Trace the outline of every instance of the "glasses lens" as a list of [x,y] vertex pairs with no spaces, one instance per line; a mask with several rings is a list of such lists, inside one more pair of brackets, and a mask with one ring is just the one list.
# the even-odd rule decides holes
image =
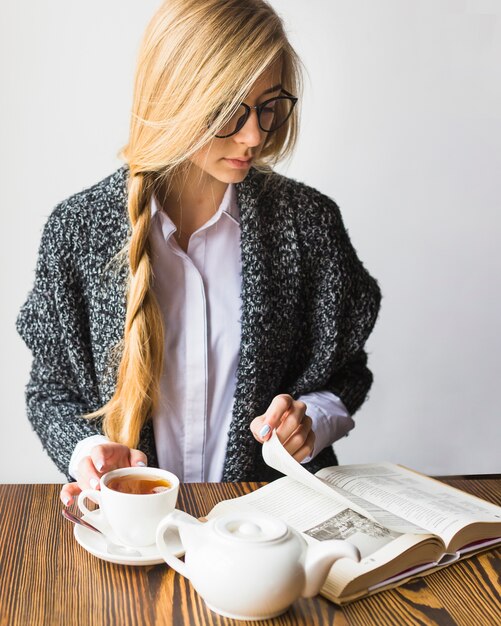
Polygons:
[[262,129],[268,132],[272,132],[284,124],[289,117],[294,107],[294,101],[287,98],[277,98],[267,102],[266,106],[261,111],[260,118],[260,122]]
[[217,136],[220,137],[228,136],[237,132],[242,128],[246,120],[246,108],[241,104],[228,122],[217,129]]

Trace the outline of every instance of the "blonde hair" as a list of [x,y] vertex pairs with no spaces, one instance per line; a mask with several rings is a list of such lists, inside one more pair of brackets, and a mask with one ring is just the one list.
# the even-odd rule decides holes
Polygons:
[[[167,0],[159,8],[146,29],[140,49],[136,72],[129,141],[120,154],[129,167],[128,190],[128,210],[132,232],[128,245],[129,275],[125,329],[115,391],[108,403],[87,417],[103,416],[104,433],[112,440],[134,447],[138,444],[142,428],[157,403],[163,359],[163,327],[161,313],[152,288],[152,271],[148,239],[151,197],[160,181],[168,185],[170,177],[184,171],[190,157],[214,139],[214,128],[207,125],[210,119],[219,128],[228,121],[260,75],[275,61],[282,60],[281,82],[284,89],[301,98],[302,92],[301,63],[287,39],[281,19],[265,0]],[[299,121],[296,109],[287,122],[275,132],[268,135],[260,155],[253,164],[260,172],[271,173],[275,163],[291,155],[297,140]]]

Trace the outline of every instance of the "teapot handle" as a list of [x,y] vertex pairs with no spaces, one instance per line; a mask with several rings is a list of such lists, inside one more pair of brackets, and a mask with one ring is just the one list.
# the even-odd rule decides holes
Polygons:
[[178,552],[179,544],[177,537],[177,532],[181,526],[188,524],[193,524],[197,525],[201,523],[195,518],[182,511],[176,509],[165,517],[158,525],[156,535],[156,543],[161,556],[169,566],[188,579],[189,579],[188,569],[185,563],[175,556],[175,552]]

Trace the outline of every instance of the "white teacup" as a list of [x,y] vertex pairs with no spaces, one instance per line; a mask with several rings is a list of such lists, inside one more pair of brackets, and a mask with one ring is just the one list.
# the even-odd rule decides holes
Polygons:
[[[179,478],[170,472],[156,468],[128,467],[111,471],[103,475],[100,480],[100,491],[93,489],[87,489],[81,492],[78,498],[78,505],[83,514],[91,513],[84,503],[87,498],[99,505],[102,513],[117,538],[126,545],[137,547],[145,547],[155,543],[157,526],[161,520],[175,509],[179,487]],[[171,486],[167,489],[153,494],[137,494],[125,493],[111,489],[107,485],[111,479],[131,474],[139,476],[146,476],[168,481]]]

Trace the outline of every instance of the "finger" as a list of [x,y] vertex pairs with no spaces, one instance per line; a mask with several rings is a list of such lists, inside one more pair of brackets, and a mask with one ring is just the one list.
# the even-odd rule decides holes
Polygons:
[[143,467],[147,467],[147,458],[145,454],[139,450],[135,449],[130,449],[129,454],[129,460],[131,467],[136,466]]
[[86,456],[79,463],[77,471],[77,481],[80,488],[82,490],[90,488],[95,489],[99,489],[99,480],[101,475],[96,468],[92,460],[91,456]]
[[79,486],[76,482],[72,482],[64,485],[60,492],[60,498],[63,503],[66,507],[71,505],[76,497],[80,494],[81,490]]
[[304,445],[292,455],[295,460],[299,462],[303,461],[305,459],[313,453],[314,446],[315,442],[315,435],[314,431],[310,430],[310,431]]
[[[277,436],[282,443],[286,442],[289,438],[303,422],[306,418],[306,403],[299,401],[294,401],[288,413],[285,417],[280,425],[277,429]],[[305,424],[311,426],[311,421],[309,417]]]
[[282,420],[289,410],[293,402],[293,398],[287,394],[281,394],[274,397],[264,415],[262,416],[263,424],[258,433],[258,435],[262,442],[270,438],[272,430],[278,428]]
[[311,426],[302,422],[287,440],[283,445],[286,451],[292,456],[304,446],[311,431]]
[[[250,429],[252,433],[255,438],[259,443],[263,443],[266,438],[265,436],[261,436],[260,433],[263,429],[265,416],[261,415],[256,418],[252,421],[250,425]],[[271,432],[271,428],[270,430],[269,432]]]
[[96,469],[102,474],[117,468],[126,467],[130,466],[129,449],[127,446],[117,443],[111,442],[94,446],[91,451],[91,458]]

